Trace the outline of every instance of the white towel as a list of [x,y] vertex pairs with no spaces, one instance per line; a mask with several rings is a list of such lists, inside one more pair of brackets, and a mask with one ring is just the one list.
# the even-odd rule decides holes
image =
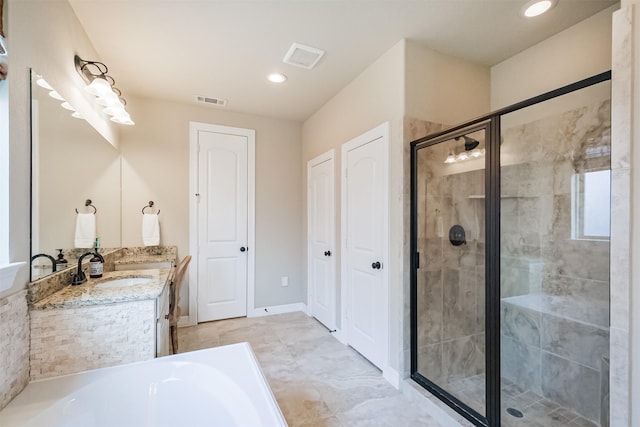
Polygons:
[[94,213],[78,213],[77,215],[74,244],[76,248],[91,248],[94,246],[96,235],[96,217]]
[[143,242],[144,246],[155,246],[159,245],[160,239],[160,231],[158,218],[158,214],[143,214],[142,227],[142,234]]

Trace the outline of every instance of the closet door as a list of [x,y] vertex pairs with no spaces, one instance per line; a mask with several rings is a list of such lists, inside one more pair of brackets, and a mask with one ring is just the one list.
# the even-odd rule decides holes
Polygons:
[[198,231],[197,235],[199,251],[198,256],[198,322],[245,316],[247,312],[247,287],[248,251],[252,249],[248,247],[248,136],[220,132],[200,130],[198,134],[199,151],[198,156],[199,197],[198,210]]
[[335,243],[334,172],[333,150],[308,162],[308,264],[309,302],[312,315],[330,330],[336,330],[336,302],[337,294],[336,290],[335,267],[336,252]]

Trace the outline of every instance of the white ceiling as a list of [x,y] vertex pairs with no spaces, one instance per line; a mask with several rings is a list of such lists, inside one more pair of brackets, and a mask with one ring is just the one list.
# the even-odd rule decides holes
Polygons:
[[[435,50],[489,66],[497,63],[614,4],[617,0],[562,0],[547,14],[534,19],[525,19],[519,14],[524,0],[255,0],[69,0],[100,57],[107,64],[123,95],[165,99],[180,102],[193,102],[196,95],[228,99],[227,110],[295,120],[306,119],[387,50],[403,38],[412,39]],[[307,70],[284,64],[282,59],[293,41],[326,50],[325,55],[314,70]],[[266,74],[276,71],[286,73],[289,81],[279,86],[266,81]]]

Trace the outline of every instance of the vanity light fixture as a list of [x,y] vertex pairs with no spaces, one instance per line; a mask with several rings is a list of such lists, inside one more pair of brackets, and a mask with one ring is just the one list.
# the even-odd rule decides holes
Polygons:
[[535,17],[541,15],[549,10],[557,4],[557,0],[530,0],[523,6],[521,10],[521,14],[525,17],[530,18]]
[[83,79],[87,84],[85,90],[96,97],[96,103],[103,107],[103,112],[110,116],[110,120],[118,124],[131,125],[135,125],[126,109],[126,101],[121,95],[121,91],[115,87],[115,80],[108,74],[108,68],[104,63],[96,61],[89,61],[81,59],[78,55],[74,55],[74,61],[76,69]]

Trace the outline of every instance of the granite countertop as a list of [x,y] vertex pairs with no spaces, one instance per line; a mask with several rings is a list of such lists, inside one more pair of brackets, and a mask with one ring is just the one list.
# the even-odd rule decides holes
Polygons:
[[[161,269],[137,270],[113,271],[104,273],[103,277],[95,279],[88,278],[87,282],[77,286],[66,286],[57,292],[33,304],[31,308],[37,310],[68,308],[142,300],[159,298],[172,272],[173,268],[163,268]],[[122,287],[99,288],[95,285],[112,279],[129,278],[131,277],[144,277],[153,279],[148,283]]]

